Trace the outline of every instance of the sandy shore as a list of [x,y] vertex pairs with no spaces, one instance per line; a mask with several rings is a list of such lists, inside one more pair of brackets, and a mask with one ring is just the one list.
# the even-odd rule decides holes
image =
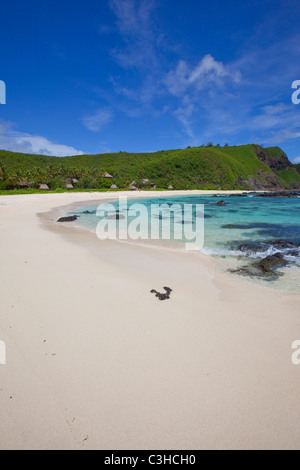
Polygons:
[[[300,449],[300,366],[293,366],[291,344],[300,337],[300,296],[266,289],[217,271],[213,259],[198,254],[174,253],[111,242],[99,242],[94,236],[81,230],[55,225],[47,213],[53,208],[81,201],[115,197],[115,194],[54,194],[0,197],[0,250],[1,254],[0,287],[0,340],[6,341],[7,365],[0,365],[0,449],[258,449]],[[160,303],[149,291],[154,288],[158,290],[167,285],[174,290],[170,301]],[[144,198],[148,193],[130,193]]]

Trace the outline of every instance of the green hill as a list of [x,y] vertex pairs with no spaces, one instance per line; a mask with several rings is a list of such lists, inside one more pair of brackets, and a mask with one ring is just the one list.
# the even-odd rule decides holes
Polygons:
[[[114,184],[120,189],[126,188],[134,181],[136,186],[140,187],[155,184],[157,188],[166,189],[171,185],[176,189],[252,189],[256,190],[269,189],[300,188],[300,175],[299,166],[293,166],[283,151],[279,147],[265,149],[255,145],[228,147],[208,147],[190,148],[183,150],[173,150],[142,154],[137,154],[121,152],[116,154],[88,155],[65,157],[53,157],[15,153],[6,151],[0,151],[0,189],[5,190],[26,187],[37,188],[41,183],[45,183],[53,190],[64,188],[66,183],[70,183],[72,179],[77,179],[75,187],[85,189],[105,189]],[[102,177],[106,172],[113,175],[113,179]],[[150,183],[144,183],[143,179],[147,179]]]

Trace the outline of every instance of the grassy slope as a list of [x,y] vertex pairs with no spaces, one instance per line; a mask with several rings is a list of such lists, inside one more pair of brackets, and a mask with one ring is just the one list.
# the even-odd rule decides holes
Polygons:
[[[258,159],[253,145],[247,145],[224,148],[218,147],[208,148],[204,147],[181,150],[171,150],[148,154],[132,154],[126,153],[76,156],[63,158],[21,154],[10,152],[0,151],[0,162],[5,168],[7,175],[18,172],[22,177],[26,178],[26,173],[33,171],[37,168],[46,171],[51,167],[54,172],[63,167],[66,173],[75,174],[77,170],[84,170],[98,177],[102,171],[106,171],[114,175],[114,181],[120,188],[128,186],[132,181],[142,178],[147,178],[161,188],[166,188],[171,184],[176,189],[216,189],[236,189],[246,187],[240,183],[241,179],[246,181],[251,177],[256,177],[258,173],[272,174],[272,170],[265,164]],[[300,182],[300,177],[295,169],[278,172],[278,176],[283,184],[289,184],[295,181]],[[269,156],[276,159],[282,154],[282,150],[278,148],[265,149]]]
[[300,183],[300,175],[295,168],[290,168],[292,169],[282,170],[276,173],[276,174],[281,182],[282,180],[283,185],[289,185],[295,183]]
[[264,151],[271,159],[275,160],[279,158],[280,158],[283,153],[282,149],[278,147],[271,147],[263,149]]

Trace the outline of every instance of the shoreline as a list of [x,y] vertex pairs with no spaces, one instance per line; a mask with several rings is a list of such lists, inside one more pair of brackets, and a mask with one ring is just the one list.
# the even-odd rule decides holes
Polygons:
[[[219,255],[197,251],[192,253],[194,256],[210,258],[216,269],[217,265],[221,274],[228,278],[229,282],[233,278],[242,282],[250,283],[258,287],[262,287],[270,290],[274,292],[281,292],[289,295],[298,294],[298,286],[293,283],[292,287],[285,283],[283,286],[281,278],[270,281],[268,279],[252,277],[249,275],[240,276],[229,271],[243,265],[236,265],[236,258],[228,256]],[[82,232],[88,232],[97,238],[95,230],[87,226],[82,225],[76,221],[71,223],[64,223],[56,224],[58,219],[81,208],[86,208],[91,201],[83,201],[73,202],[70,204],[53,208],[47,213],[41,215],[44,219],[55,223],[56,227],[61,227],[65,229],[76,229]],[[172,253],[181,252],[187,255],[188,253],[183,244],[174,242],[171,245],[169,241],[157,240],[152,240],[150,238],[146,240],[115,240],[114,243],[120,243],[124,246],[128,245],[142,249],[152,249],[168,251]],[[122,193],[121,196],[129,196],[129,199],[148,199],[151,194],[151,199],[160,198],[164,198],[164,193],[157,191],[153,196],[153,190],[144,197],[142,192],[137,193],[133,192]],[[110,193],[106,198],[93,200],[93,204],[109,203],[118,201],[118,198],[112,197],[114,193]],[[234,192],[225,190],[221,193],[214,191],[197,191],[197,195],[203,196],[208,195],[212,196],[218,194],[225,196]],[[170,198],[173,196],[182,196],[195,195],[193,191],[189,192],[181,191],[174,195],[174,191],[169,191],[166,197]],[[250,193],[253,191],[238,191],[241,194]],[[113,239],[108,242],[113,244]],[[52,224],[48,228],[54,228]],[[245,259],[245,264],[249,260]],[[135,197],[136,193],[139,196]]]
[[[107,197],[95,199],[93,197],[92,201],[86,201],[88,200],[72,202],[66,205],[54,207],[49,211],[44,213],[38,214],[44,221],[52,223],[47,226],[55,231],[55,227],[65,229],[71,229],[70,234],[75,228],[79,231],[92,234],[96,236],[94,231],[75,222],[69,223],[60,223],[58,226],[56,223],[59,218],[64,216],[76,209],[82,208],[87,206],[87,203],[92,202],[96,204],[100,204],[103,202],[114,202],[118,201],[118,197],[116,197],[116,193],[106,193]],[[223,191],[219,192],[215,191],[163,191],[165,192],[157,191],[158,192],[149,191],[144,195],[145,192],[140,191],[140,192],[129,191],[120,193],[119,197],[126,196],[128,200],[155,198],[195,195],[210,195],[221,194],[226,195],[234,193],[242,194],[248,191]],[[132,241],[126,240],[109,240],[108,243],[120,243],[125,246],[127,245],[140,248],[161,250],[172,252],[183,252],[187,254],[187,252],[181,244],[175,244],[171,247],[169,242],[164,242],[160,240],[156,242],[147,240],[146,243],[141,240]],[[197,256],[208,257],[214,260],[213,256],[204,254],[197,251]]]
[[[300,305],[299,295],[274,291],[219,273],[212,257],[176,252],[161,251],[114,242],[101,243],[85,230],[76,230],[72,227],[59,227],[45,220],[51,209],[77,203],[83,194],[67,194],[0,197],[0,239],[2,266],[0,281],[2,287],[0,337],[7,345],[7,366],[0,366],[1,385],[0,402],[0,449],[166,449],[299,449],[300,426],[299,371],[291,362],[291,343],[297,339]],[[151,289],[161,290],[165,285],[173,289],[170,301],[161,302],[151,293]],[[86,200],[99,200],[99,192]]]

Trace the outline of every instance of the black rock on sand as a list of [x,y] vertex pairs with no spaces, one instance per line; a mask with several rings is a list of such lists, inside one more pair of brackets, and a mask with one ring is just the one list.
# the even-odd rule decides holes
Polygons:
[[74,216],[76,215],[73,216],[63,217],[58,220],[57,222],[60,223],[68,222],[72,222],[77,220],[78,216]]
[[160,301],[169,300],[171,295],[172,289],[168,287],[164,287],[164,290],[167,292],[164,294],[160,293],[153,289],[152,291],[151,289],[151,293],[156,295],[156,296]]

